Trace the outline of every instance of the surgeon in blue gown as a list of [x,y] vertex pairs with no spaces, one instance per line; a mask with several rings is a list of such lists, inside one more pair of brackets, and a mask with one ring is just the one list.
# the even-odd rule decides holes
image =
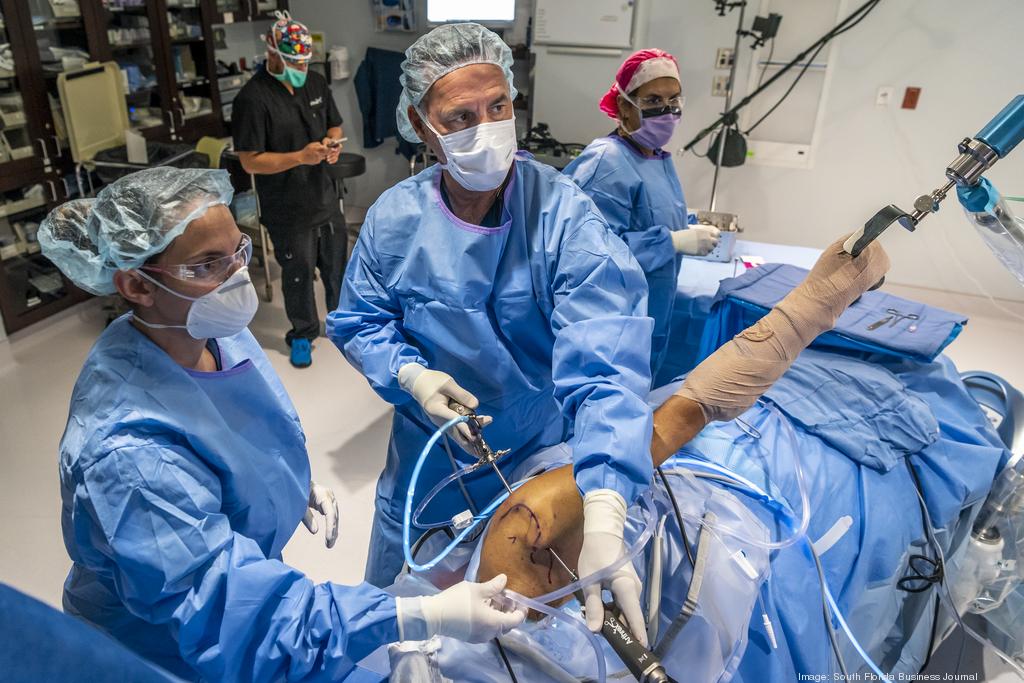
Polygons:
[[[586,195],[566,177],[516,151],[510,50],[495,34],[474,23],[441,26],[418,40],[405,54],[398,118],[404,137],[425,142],[441,162],[387,190],[369,210],[345,276],[339,308],[327,318],[328,335],[381,396],[396,407],[386,466],[377,486],[376,513],[366,577],[372,584],[389,585],[403,566],[402,515],[413,464],[436,427],[454,415],[452,400],[494,420],[483,431],[489,446],[513,451],[501,464],[506,471],[537,449],[567,440],[573,449],[575,479],[584,502],[587,529],[580,558],[564,558],[585,575],[611,564],[621,553],[626,504],[649,486],[653,470],[647,449],[653,418],[644,398],[649,388],[652,320],[647,316],[644,272]],[[443,521],[464,510],[482,509],[503,487],[493,472],[465,478],[465,492],[452,485],[424,510],[425,521]],[[466,432],[456,432],[448,451],[439,444],[427,460],[415,492],[415,504],[452,469],[475,461]],[[630,565],[607,581],[627,615],[639,619],[639,581]],[[600,620],[599,588],[595,584],[592,615]]]
[[226,208],[233,194],[226,171],[156,168],[130,175],[104,188],[95,199],[76,200],[55,209],[39,228],[43,251],[73,282],[97,295],[120,293],[133,312],[114,321],[95,342],[75,386],[59,461],[64,541],[73,563],[64,591],[64,610],[99,627],[147,659],[188,680],[232,681],[343,680],[356,671],[357,663],[384,643],[446,632],[467,640],[492,637],[522,621],[522,611],[500,612],[487,602],[505,583],[458,584],[434,597],[396,599],[376,587],[317,584],[282,562],[282,550],[301,520],[316,534],[319,514],[325,515],[328,548],[336,541],[338,508],[331,490],[311,482],[305,439],[295,408],[247,326],[259,304],[246,267],[253,250]]
[[624,240],[644,271],[649,288],[648,311],[654,322],[651,363],[652,375],[655,379],[667,353],[671,320],[682,254],[701,256],[711,252],[719,241],[719,231],[711,226],[689,225],[686,201],[670,153],[665,150],[679,122],[683,103],[677,62],[671,54],[657,49],[645,49],[632,54],[621,66],[611,87],[600,102],[600,110],[617,122],[616,131],[595,140],[564,170],[594,201],[614,232]]

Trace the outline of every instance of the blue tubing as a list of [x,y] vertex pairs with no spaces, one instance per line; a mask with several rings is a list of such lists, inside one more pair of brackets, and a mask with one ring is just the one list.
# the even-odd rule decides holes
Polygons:
[[[412,571],[428,571],[449,554],[509,497],[509,493],[505,491],[495,498],[486,508],[473,518],[473,522],[459,533],[438,555],[426,563],[420,564],[415,561],[412,554],[410,535],[412,507],[416,485],[423,465],[431,450],[440,438],[450,429],[456,425],[468,421],[468,416],[459,416],[452,419],[436,430],[422,449],[414,468],[408,487],[403,516],[403,550],[406,562]],[[514,490],[520,483],[512,486]]]

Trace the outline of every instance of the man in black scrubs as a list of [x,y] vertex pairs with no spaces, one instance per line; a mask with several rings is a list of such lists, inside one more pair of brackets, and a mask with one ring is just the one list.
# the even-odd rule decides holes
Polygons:
[[313,43],[308,28],[283,12],[267,34],[267,62],[241,90],[234,102],[232,129],[235,147],[245,171],[255,174],[262,219],[269,232],[282,273],[285,309],[292,326],[285,338],[291,348],[290,362],[297,367],[310,366],[312,343],[321,333],[313,285],[315,268],[320,270],[328,311],[337,308],[347,254],[347,231],[339,206],[338,189],[326,165],[336,163],[341,150],[342,121],[325,77],[308,69]]

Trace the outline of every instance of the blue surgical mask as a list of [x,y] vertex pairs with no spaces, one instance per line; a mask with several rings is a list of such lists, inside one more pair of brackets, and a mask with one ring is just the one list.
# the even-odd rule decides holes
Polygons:
[[292,68],[285,63],[283,73],[279,74],[271,73],[277,80],[288,83],[295,88],[302,88],[306,82],[307,76],[307,72]]

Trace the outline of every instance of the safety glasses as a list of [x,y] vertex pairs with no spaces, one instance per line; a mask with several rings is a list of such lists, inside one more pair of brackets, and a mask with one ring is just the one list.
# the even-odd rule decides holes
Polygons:
[[213,259],[194,264],[185,264],[162,266],[143,265],[140,269],[151,272],[159,272],[182,281],[205,284],[219,284],[223,282],[240,268],[248,265],[251,260],[253,251],[252,241],[247,235],[243,235],[236,252],[228,256]]
[[644,118],[669,114],[680,115],[685,102],[685,97],[680,96],[667,99],[655,95],[641,98],[637,101],[642,115]]

